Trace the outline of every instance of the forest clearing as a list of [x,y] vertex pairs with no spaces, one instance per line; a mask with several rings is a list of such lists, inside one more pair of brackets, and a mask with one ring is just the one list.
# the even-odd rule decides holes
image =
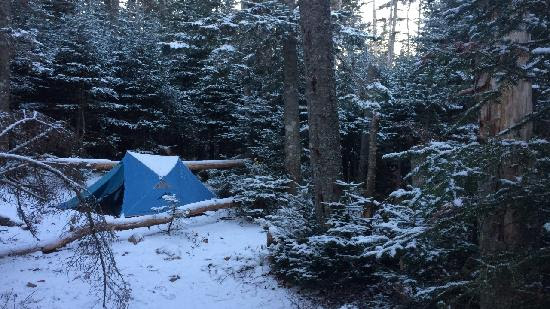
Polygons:
[[[130,308],[181,308],[183,303],[188,308],[291,308],[296,303],[307,303],[292,292],[280,286],[269,274],[264,231],[256,225],[241,222],[235,218],[224,218],[228,213],[220,212],[206,216],[193,218],[180,223],[169,236],[165,234],[166,226],[156,226],[150,229],[143,228],[117,233],[118,240],[113,243],[113,251],[122,273],[128,280],[133,293],[129,304]],[[26,256],[3,258],[0,262],[3,283],[8,287],[2,301],[19,306],[19,301],[29,308],[93,308],[98,306],[98,298],[86,283],[79,278],[81,274],[77,272],[68,273],[57,261],[69,259],[71,255],[70,248],[48,254],[31,254]],[[19,237],[24,233],[11,230],[11,242],[20,244],[26,240]],[[135,244],[127,240],[132,237],[144,238]],[[49,233],[56,233],[57,225],[49,229]],[[59,222],[61,218],[53,217],[51,221]]]

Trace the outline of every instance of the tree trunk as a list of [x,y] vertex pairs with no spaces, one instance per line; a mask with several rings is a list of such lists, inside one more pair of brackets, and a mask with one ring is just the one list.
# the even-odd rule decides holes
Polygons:
[[[480,117],[480,136],[481,140],[486,140],[490,137],[495,137],[502,131],[520,122],[527,115],[533,112],[532,95],[532,87],[530,81],[526,80],[520,80],[515,84],[500,90],[500,95],[498,102],[494,102],[486,104],[481,108]],[[513,130],[501,136],[501,138],[527,140],[532,136],[532,124],[530,121],[517,130]],[[525,43],[530,40],[530,35],[525,31],[513,31],[508,37],[512,42]],[[518,60],[518,66],[522,66],[526,64],[528,60],[528,54],[524,53]],[[496,91],[498,86],[496,79],[491,79],[490,85]]]
[[388,46],[387,63],[388,66],[392,64],[393,63],[394,55],[395,43],[396,33],[397,15],[398,1],[396,0],[392,0],[392,12],[390,17],[391,29],[389,36]]
[[116,16],[118,13],[118,12],[120,5],[120,0],[104,0],[105,5],[107,10],[111,16],[112,17]]
[[154,5],[153,0],[140,0],[140,2],[145,11],[150,12],[154,11]]
[[[11,14],[11,1],[6,1],[2,0],[0,4],[0,113],[9,112],[10,108],[10,64],[11,52],[10,35],[8,30],[10,26]],[[9,141],[7,137],[0,139],[0,151],[9,149]]]
[[377,35],[377,17],[376,15],[377,11],[376,4],[376,0],[372,0],[373,6],[373,36],[376,37]]
[[408,3],[408,4],[406,16],[406,21],[407,39],[407,56],[411,55],[410,54],[410,37],[411,39],[409,23],[410,21],[409,15],[410,15],[411,2]]
[[331,10],[336,11],[341,10],[342,6],[342,0],[331,0]]
[[[369,133],[364,129],[361,134],[360,145],[359,163],[358,174],[358,181],[366,183],[368,171],[369,157]],[[380,78],[380,73],[374,64],[369,64],[368,68],[367,77],[366,81],[356,81],[361,85],[368,85],[372,83]],[[360,96],[363,98],[370,99],[364,92],[360,92]],[[370,130],[372,130],[372,122],[375,112],[371,110],[371,125]],[[365,112],[364,116],[366,117],[367,113]]]
[[419,0],[418,17],[418,22],[417,35],[421,35],[420,34],[422,19],[422,0]]
[[[361,159],[362,163],[366,169],[366,173],[363,172],[363,177],[366,174],[366,179],[364,182],[364,192],[365,196],[373,198],[375,191],[377,159],[377,143],[378,123],[379,117],[377,113],[373,111],[368,135],[364,132],[363,132],[361,148]],[[375,207],[373,203],[369,203],[363,206],[363,217],[370,218],[374,215]],[[367,158],[365,164],[365,157]]]
[[[284,94],[283,92],[284,106],[285,148],[285,169],[295,183],[301,182],[301,152],[299,110],[298,89],[298,67],[297,44],[296,33],[293,31],[292,26],[289,26],[289,30],[283,40],[283,80]],[[285,0],[291,12],[295,9],[295,0]]]
[[325,0],[301,0],[300,5],[300,21],[304,38],[304,55],[306,74],[306,97],[308,105],[309,140],[310,154],[315,196],[315,210],[318,223],[323,226],[330,212],[330,207],[326,204],[337,200],[342,192],[335,182],[342,177],[342,159],[339,128],[338,111],[335,82],[335,68],[330,10],[330,2]]
[[368,163],[367,178],[366,182],[365,191],[365,195],[369,197],[373,197],[375,190],[377,158],[377,142],[378,124],[379,118],[378,114],[374,111],[371,121],[369,132],[369,140]]
[[[499,98],[482,106],[480,113],[480,138],[483,142],[489,138],[499,138],[527,140],[532,136],[532,124],[528,123],[517,129],[501,135],[498,133],[515,125],[533,111],[532,96],[532,86],[529,80],[520,80],[515,84],[500,88],[496,79],[492,78],[489,82],[492,90],[500,91]],[[505,206],[480,217],[479,240],[481,255],[485,260],[490,261],[501,254],[522,252],[533,246],[537,241],[530,231],[536,225],[536,216],[515,210],[514,206],[511,202]],[[509,270],[503,270],[498,267],[494,269],[490,265],[486,271],[487,279],[481,291],[480,304],[481,309],[496,308],[516,308],[520,306],[518,302],[522,297],[521,292],[515,287],[520,279],[512,280],[512,275]],[[496,177],[500,179],[513,179],[521,174],[521,167],[513,166],[508,162],[502,162]],[[530,40],[530,35],[525,31],[513,31],[507,36],[512,42],[525,43]],[[528,60],[528,55],[525,51],[517,60],[518,67],[526,64]],[[498,184],[488,184],[489,193],[498,190]]]
[[[106,159],[97,159],[65,158],[57,158],[53,159],[48,159],[42,162],[49,164],[70,165],[80,166],[82,168],[88,168],[100,171],[105,170],[110,170],[116,165],[120,163],[120,161],[113,161]],[[235,159],[231,160],[210,160],[188,161],[182,161],[183,164],[192,171],[198,171],[212,169],[227,169],[245,167],[247,160],[245,159]]]
[[369,147],[369,135],[366,129],[361,132],[360,141],[360,150],[359,157],[358,170],[357,181],[366,183],[368,165]]

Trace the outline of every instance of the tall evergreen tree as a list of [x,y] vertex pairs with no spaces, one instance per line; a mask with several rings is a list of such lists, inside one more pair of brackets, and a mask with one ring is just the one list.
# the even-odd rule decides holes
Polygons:
[[334,66],[334,55],[329,1],[311,0],[302,0],[300,4],[300,22],[303,34],[304,54],[304,60],[306,71],[306,99],[308,103],[309,147],[314,187],[315,207],[318,224],[323,225],[330,214],[330,208],[329,203],[334,202],[339,198],[340,192],[336,181],[342,178],[342,166],[338,112],[338,104],[336,96],[336,86]]

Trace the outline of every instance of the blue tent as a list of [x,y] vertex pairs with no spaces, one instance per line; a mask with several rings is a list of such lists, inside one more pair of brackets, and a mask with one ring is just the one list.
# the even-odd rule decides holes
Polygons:
[[[177,156],[160,156],[127,152],[122,161],[108,173],[87,189],[89,191],[84,193],[84,197],[95,197],[104,213],[115,215],[134,216],[156,213],[160,209],[171,206],[172,201],[167,201],[166,196],[172,196],[176,198],[178,206],[210,199],[215,197],[184,164]],[[60,205],[61,209],[78,208],[79,202],[76,197]]]

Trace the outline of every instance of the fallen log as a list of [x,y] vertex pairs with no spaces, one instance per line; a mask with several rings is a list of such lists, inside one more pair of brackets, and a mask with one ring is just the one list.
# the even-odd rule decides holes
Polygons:
[[[170,223],[173,219],[191,217],[203,214],[208,211],[214,211],[227,208],[230,208],[234,206],[233,198],[225,198],[223,199],[214,199],[185,205],[177,209],[175,213],[166,213],[127,218],[116,218],[108,217],[104,223],[97,223],[95,228],[96,232],[113,231],[119,231],[165,224]],[[0,251],[0,258],[10,256],[14,256],[28,254],[34,252],[41,251],[46,254],[53,252],[63,247],[72,242],[92,234],[90,227],[82,227],[67,233],[62,238],[45,241],[30,246],[22,247]]]
[[[93,159],[71,158],[51,158],[41,162],[53,164],[68,165],[75,165],[85,167],[96,170],[101,171],[109,170],[119,163],[119,161],[104,159]],[[227,169],[241,167],[245,166],[247,159],[234,159],[232,160],[210,160],[188,161],[182,161],[190,170],[195,171],[214,169]]]
[[246,159],[235,159],[231,160],[210,160],[188,161],[181,161],[191,170],[196,171],[212,169],[227,169],[240,167],[244,167],[247,161]]

